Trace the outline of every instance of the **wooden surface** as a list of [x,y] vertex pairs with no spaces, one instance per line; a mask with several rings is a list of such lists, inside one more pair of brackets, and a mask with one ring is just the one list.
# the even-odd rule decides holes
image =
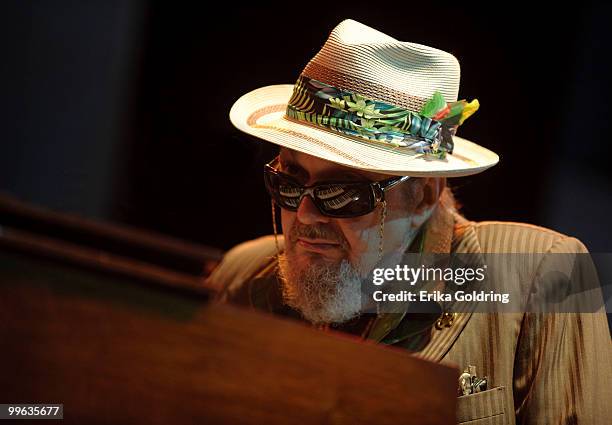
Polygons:
[[201,277],[207,276],[220,260],[223,254],[221,250],[178,239],[162,234],[117,223],[112,223],[95,220],[30,204],[0,192],[0,235],[3,228],[17,230],[91,249],[102,251],[107,253],[148,263],[164,268]]
[[58,264],[0,251],[0,338],[1,344],[0,402],[64,403],[64,423],[229,424],[455,424],[457,370],[413,358],[403,351],[362,342],[340,334],[327,334],[297,323],[234,307],[209,303],[203,293],[172,290]]
[[83,269],[87,269],[117,276],[139,280],[171,287],[185,288],[198,292],[205,292],[209,293],[216,288],[207,287],[205,277],[187,274],[164,268],[157,265],[131,258],[121,256],[101,250],[79,245],[16,229],[2,227],[0,234],[0,248],[12,252],[19,252],[27,255],[55,261]]

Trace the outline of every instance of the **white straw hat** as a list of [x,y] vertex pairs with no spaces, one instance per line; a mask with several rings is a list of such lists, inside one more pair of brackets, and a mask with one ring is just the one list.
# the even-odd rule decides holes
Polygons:
[[456,177],[478,173],[496,164],[500,160],[494,152],[455,135],[458,126],[479,108],[478,101],[457,101],[461,68],[456,58],[447,52],[419,44],[398,41],[378,31],[353,20],[345,20],[334,29],[320,51],[306,66],[295,85],[275,85],[259,88],[244,95],[235,102],[230,112],[230,121],[241,131],[273,143],[343,165],[369,171],[395,175]]

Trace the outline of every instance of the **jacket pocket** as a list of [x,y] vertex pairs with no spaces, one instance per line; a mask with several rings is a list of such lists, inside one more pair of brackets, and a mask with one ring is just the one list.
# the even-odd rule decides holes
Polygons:
[[459,424],[482,425],[497,424],[501,425],[509,424],[509,418],[505,408],[506,404],[506,400],[505,387],[501,386],[488,390],[473,394],[458,397],[457,402],[457,421]]

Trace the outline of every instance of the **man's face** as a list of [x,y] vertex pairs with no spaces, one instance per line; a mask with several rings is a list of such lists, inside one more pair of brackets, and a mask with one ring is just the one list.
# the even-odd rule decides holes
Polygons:
[[[281,274],[283,278],[284,290],[288,303],[300,310],[306,317],[315,322],[334,321],[343,321],[357,314],[357,297],[360,293],[360,279],[364,279],[379,261],[379,249],[381,238],[382,203],[378,204],[373,212],[354,218],[333,218],[322,215],[309,196],[304,196],[296,212],[281,209],[282,225],[285,242],[285,252],[281,259]],[[428,218],[435,203],[424,199],[424,185],[432,179],[412,178],[386,191],[386,216],[384,226],[383,258],[405,251],[417,232],[420,225]],[[303,185],[308,186],[327,181],[380,181],[393,176],[358,170],[343,166],[302,153],[283,148],[280,153],[280,171],[293,176]]]

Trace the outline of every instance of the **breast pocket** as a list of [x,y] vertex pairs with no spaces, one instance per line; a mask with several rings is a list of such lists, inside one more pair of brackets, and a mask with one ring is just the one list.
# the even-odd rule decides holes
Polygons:
[[506,387],[500,386],[488,390],[473,394],[458,397],[457,402],[457,423],[467,425],[489,425],[491,424],[502,425],[511,424],[510,420],[509,413],[505,411],[506,402],[505,397]]

